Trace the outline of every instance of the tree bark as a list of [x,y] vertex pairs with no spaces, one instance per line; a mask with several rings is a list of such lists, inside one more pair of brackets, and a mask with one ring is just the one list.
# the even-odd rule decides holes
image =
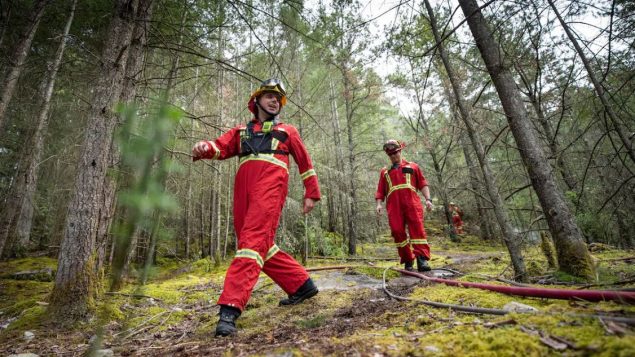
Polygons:
[[512,133],[514,137],[524,164],[528,172],[532,185],[537,194],[550,229],[557,251],[560,268],[571,275],[585,277],[592,280],[594,273],[593,266],[587,249],[582,239],[581,233],[567,205],[562,192],[558,189],[553,172],[539,144],[531,123],[527,118],[527,114],[519,92],[510,70],[503,62],[500,56],[502,52],[499,45],[494,39],[482,14],[475,0],[458,0],[468,23],[478,48],[489,72],[498,93]]
[[31,45],[33,39],[42,17],[46,6],[50,0],[37,0],[32,10],[25,30],[18,41],[18,43],[12,55],[9,56],[10,60],[5,76],[0,88],[0,135],[4,133],[5,117],[9,103],[12,98],[17,83],[22,71],[24,63],[28,55]]
[[70,13],[65,26],[64,31],[53,62],[49,66],[49,72],[45,82],[40,112],[37,118],[36,129],[30,142],[25,147],[26,153],[26,161],[24,165],[26,172],[24,176],[19,178],[24,180],[23,185],[24,191],[21,195],[22,200],[18,204],[19,209],[15,223],[15,240],[13,246],[14,254],[28,249],[33,220],[34,205],[38,179],[37,171],[42,155],[44,141],[48,127],[49,111],[57,74],[62,62],[67,38],[73,21],[77,0],[72,2]]
[[457,105],[471,141],[477,155],[489,196],[494,206],[495,214],[503,235],[503,240],[508,250],[516,278],[524,282],[527,278],[527,274],[520,246],[520,239],[513,229],[508,216],[504,209],[504,203],[498,191],[496,179],[487,161],[485,153],[480,135],[474,125],[471,115],[460,88],[459,83],[444,47],[440,40],[440,34],[438,33],[435,16],[428,0],[424,0],[430,19],[430,23],[436,42],[439,43],[438,50],[450,81]]
[[[152,14],[153,0],[139,0],[138,5],[125,73],[120,101],[131,106],[135,101],[137,93],[137,82],[144,67],[146,46],[149,30],[149,24]],[[100,216],[99,233],[97,237],[97,263],[95,267],[96,271],[100,272],[104,266],[106,249],[113,239],[110,233],[111,224],[116,208],[117,201],[116,192],[120,187],[129,185],[133,179],[127,175],[122,173],[118,175],[106,175],[104,183],[104,204]],[[115,271],[119,268],[112,269],[113,276],[111,290],[115,291],[120,289],[123,279],[128,275],[130,263],[134,260],[140,233],[138,225],[134,230],[129,241],[125,242],[117,240],[115,244],[115,263],[113,267],[117,266],[120,253],[125,256],[120,272]],[[120,172],[119,168],[121,154],[114,141],[111,145],[108,172]],[[124,209],[123,216],[131,214]],[[117,248],[117,244],[123,246]],[[118,273],[120,276],[115,277]]]
[[117,117],[113,111],[115,103],[120,99],[137,6],[137,0],[120,0],[116,3],[114,16],[110,24],[100,63],[101,74],[95,84],[95,89],[78,165],[78,172],[67,214],[65,229],[58,260],[58,270],[48,309],[50,315],[63,320],[76,320],[90,315],[94,307],[94,296],[97,286],[96,275],[94,271],[96,263],[95,245],[100,229],[100,214],[105,200],[104,193],[104,180],[106,179],[110,149],[113,139],[113,133],[117,123]]
[[353,111],[352,107],[353,89],[351,87],[350,72],[346,65],[342,64],[341,68],[343,77],[344,87],[344,92],[346,116],[346,122],[348,143],[347,148],[348,148],[349,190],[349,208],[348,231],[348,255],[356,255],[357,231],[357,205],[355,173],[354,137],[353,130]]

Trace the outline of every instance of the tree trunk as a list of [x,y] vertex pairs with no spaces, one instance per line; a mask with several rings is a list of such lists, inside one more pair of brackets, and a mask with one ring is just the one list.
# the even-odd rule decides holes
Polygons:
[[[140,0],[136,11],[134,28],[129,51],[129,56],[123,81],[123,86],[120,101],[131,106],[135,101],[137,90],[137,82],[145,64],[145,48],[147,41],[152,10],[153,0]],[[117,200],[116,192],[119,187],[128,185],[132,178],[124,174],[112,176],[106,175],[104,185],[104,204],[100,217],[100,229],[97,239],[97,245],[98,259],[95,267],[98,272],[102,270],[106,249],[111,241],[110,227],[115,212]],[[129,242],[118,241],[115,245],[115,267],[119,259],[117,255],[121,254],[125,256],[121,270],[121,276],[114,276],[120,272],[113,268],[113,283],[110,289],[114,291],[120,289],[124,278],[128,275],[129,265],[134,258],[140,232],[136,226]],[[121,172],[118,168],[121,154],[114,141],[111,146],[108,171],[115,172]],[[131,214],[124,210],[123,216]],[[117,247],[118,243],[123,247]]]
[[42,154],[44,141],[48,127],[48,121],[50,104],[55,84],[57,73],[60,67],[64,53],[66,42],[73,19],[77,0],[72,3],[69,16],[65,26],[64,31],[53,62],[49,66],[49,72],[45,82],[42,101],[42,106],[39,114],[37,118],[36,129],[30,142],[25,148],[27,152],[25,165],[26,171],[24,176],[17,179],[24,179],[23,185],[24,189],[21,202],[18,203],[19,211],[15,224],[15,240],[13,246],[14,253],[26,250],[28,247],[33,220],[34,205],[38,179],[37,170]]
[[94,271],[96,263],[95,244],[100,228],[100,213],[104,205],[104,183],[107,173],[109,155],[118,116],[111,110],[120,98],[130,43],[132,38],[134,19],[137,7],[137,0],[119,0],[116,4],[115,13],[108,30],[108,35],[100,61],[101,73],[95,84],[95,89],[78,165],[78,172],[75,182],[75,188],[68,209],[63,240],[60,249],[56,279],[50,299],[49,314],[61,319],[74,320],[85,317],[91,313],[94,307],[94,294],[97,287],[96,275]]
[[520,239],[513,230],[508,216],[504,209],[504,204],[502,199],[499,194],[495,177],[487,161],[480,136],[474,125],[471,115],[460,88],[458,81],[443,45],[440,39],[434,14],[428,0],[425,3],[430,19],[430,23],[436,42],[439,43],[438,50],[451,84],[458,108],[477,156],[489,196],[493,203],[496,217],[502,232],[504,241],[509,253],[516,278],[522,281],[527,279],[527,274],[524,261],[520,247]]
[[584,277],[592,279],[594,275],[593,266],[587,249],[582,239],[581,233],[567,205],[562,192],[558,189],[553,172],[538,142],[531,123],[527,118],[527,114],[519,92],[508,67],[504,65],[500,56],[502,52],[498,44],[494,39],[475,0],[459,0],[460,5],[469,25],[471,31],[498,93],[512,133],[518,146],[521,157],[528,172],[533,187],[537,194],[550,229],[557,251],[560,268],[571,275]]
[[[340,176],[337,180],[337,198],[339,211],[344,213],[344,217],[347,222],[350,218],[348,209],[345,205],[345,193],[344,193],[346,184],[343,177],[345,171],[344,158],[341,142],[341,131],[338,111],[337,110],[337,98],[335,92],[335,86],[331,80],[329,83],[331,110],[331,115],[333,131],[333,135],[336,158],[336,164],[337,172]],[[342,225],[341,232],[343,233],[345,229],[344,226],[344,220],[342,220]]]
[[18,41],[17,45],[12,55],[8,56],[9,62],[6,73],[0,88],[0,135],[4,133],[5,117],[9,103],[12,98],[14,91],[30,49],[32,41],[38,27],[46,6],[50,0],[37,0],[32,10],[25,30]]
[[[546,117],[542,108],[538,88],[534,88],[530,80],[519,65],[515,64],[516,70],[520,77],[527,91],[526,95],[531,103],[537,117],[538,122],[542,128],[549,147],[550,153],[554,160],[555,166],[562,177],[567,187],[571,191],[576,191],[577,183],[573,173],[574,171],[568,166],[568,162],[559,151],[559,142],[552,129]],[[536,66],[540,68],[539,58],[537,53],[536,58]],[[561,110],[565,111],[564,94],[563,95],[563,101]],[[540,80],[540,75],[538,73],[536,81]]]

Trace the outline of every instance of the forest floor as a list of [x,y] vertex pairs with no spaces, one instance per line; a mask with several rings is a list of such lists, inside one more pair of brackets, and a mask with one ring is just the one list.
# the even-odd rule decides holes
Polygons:
[[[214,338],[218,309],[214,304],[219,295],[227,265],[216,267],[205,259],[191,263],[161,260],[150,282],[142,287],[130,286],[116,295],[104,295],[99,301],[95,318],[71,327],[62,327],[46,318],[46,300],[53,283],[0,278],[0,356],[29,352],[39,355],[80,356],[86,354],[91,345],[98,345],[106,355],[139,356],[155,355],[300,356],[338,355],[355,356],[398,356],[520,355],[525,356],[574,355],[635,356],[635,337],[632,326],[588,316],[602,313],[616,316],[635,317],[635,307],[611,302],[596,303],[516,297],[480,290],[433,284],[386,269],[398,266],[396,258],[396,250],[387,235],[376,243],[360,246],[360,255],[376,259],[347,261],[343,260],[310,259],[307,266],[311,268],[347,264],[346,269],[316,271],[311,274],[320,289],[319,295],[296,306],[278,308],[278,301],[285,294],[263,275],[256,286],[248,306],[238,321],[239,334],[228,338]],[[480,241],[471,236],[463,236],[460,243],[449,242],[433,224],[427,227],[431,244],[433,268],[449,268],[465,274],[452,279],[503,284],[485,280],[489,277],[511,278],[509,259],[503,246]],[[621,283],[601,288],[634,288],[635,284],[623,284],[635,276],[633,260],[623,259],[633,256],[635,252],[603,247],[594,253],[600,283]],[[415,299],[499,309],[513,301],[538,309],[536,313],[511,313],[503,316],[470,314],[430,307],[413,301],[400,301],[389,297],[382,289],[385,271],[387,289],[396,295]],[[535,282],[549,283],[552,288],[584,288],[583,284],[562,281],[567,277],[549,271],[538,247],[528,247],[524,250],[528,268]],[[40,257],[0,263],[0,277],[13,272],[49,267],[55,269],[55,259]]]

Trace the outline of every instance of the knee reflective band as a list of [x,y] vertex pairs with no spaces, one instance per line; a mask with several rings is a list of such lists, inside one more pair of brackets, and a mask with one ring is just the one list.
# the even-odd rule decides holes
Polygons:
[[408,240],[404,240],[403,242],[395,242],[395,245],[399,248],[401,248],[406,246],[410,243],[409,242]]
[[415,239],[411,238],[410,240],[411,244],[417,244],[428,245],[428,243],[427,239]]
[[275,243],[269,250],[266,256],[265,261],[269,260],[271,258],[277,253],[281,250],[279,248]]
[[236,252],[235,259],[238,258],[244,258],[251,259],[255,260],[258,265],[262,268],[264,264],[262,257],[255,251],[250,249],[241,249]]

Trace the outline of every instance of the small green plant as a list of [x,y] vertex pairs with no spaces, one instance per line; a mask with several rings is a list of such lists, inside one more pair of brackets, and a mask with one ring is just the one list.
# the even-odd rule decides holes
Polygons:
[[318,327],[323,325],[326,321],[326,316],[322,314],[318,314],[317,316],[311,317],[307,319],[299,320],[296,322],[298,326],[304,328],[309,329]]

